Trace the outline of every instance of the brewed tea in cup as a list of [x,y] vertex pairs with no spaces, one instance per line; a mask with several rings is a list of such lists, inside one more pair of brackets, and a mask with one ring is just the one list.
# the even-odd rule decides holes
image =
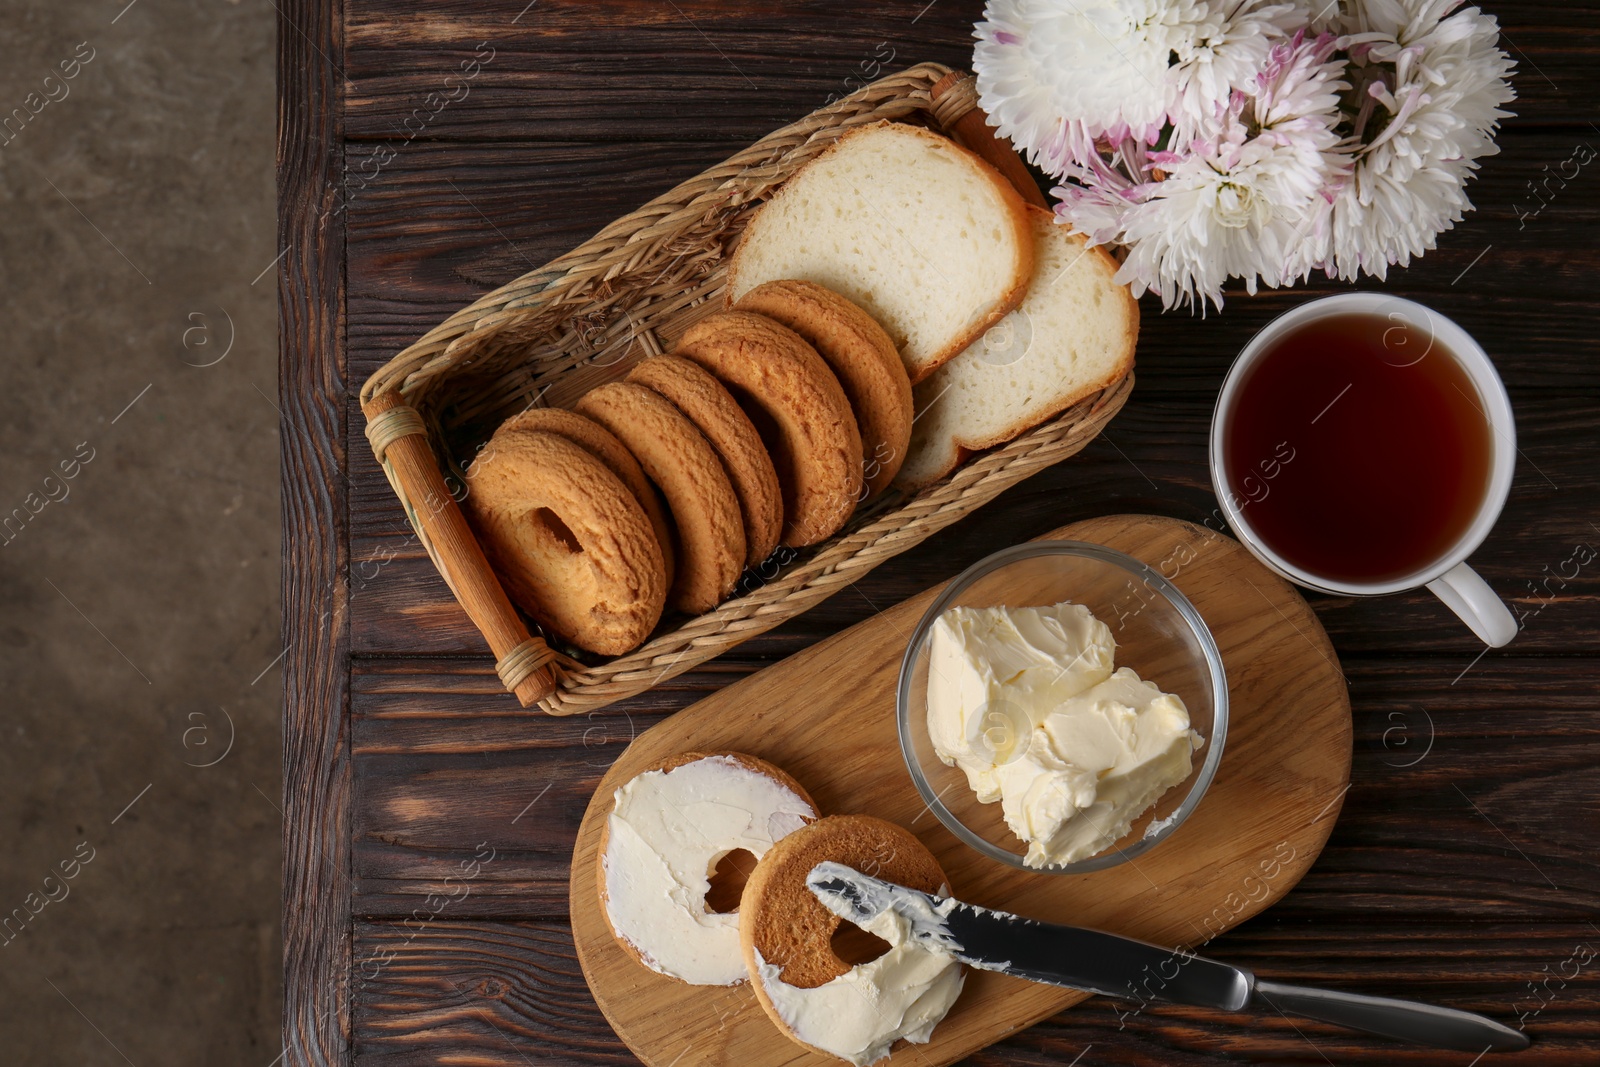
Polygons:
[[1252,340],[1232,366],[1219,398],[1211,433],[1211,475],[1227,521],[1265,564],[1301,586],[1348,595],[1377,595],[1427,585],[1492,647],[1506,644],[1518,629],[1507,607],[1463,561],[1485,538],[1509,493],[1516,453],[1514,422],[1505,389],[1486,354],[1458,325],[1418,303],[1377,293],[1351,293],[1310,301],[1272,322]]

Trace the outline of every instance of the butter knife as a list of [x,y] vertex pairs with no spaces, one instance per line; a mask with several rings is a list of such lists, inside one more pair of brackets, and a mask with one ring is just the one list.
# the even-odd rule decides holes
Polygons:
[[904,918],[915,941],[946,952],[972,967],[1127,1000],[1155,1000],[1235,1011],[1259,1005],[1392,1039],[1473,1053],[1521,1050],[1530,1044],[1525,1034],[1477,1014],[1412,1001],[1306,987],[1258,979],[1250,971],[1190,953],[1090,929],[1047,923],[930,895],[870,877],[838,863],[823,862],[808,873],[808,887],[831,912],[861,927],[888,910]]

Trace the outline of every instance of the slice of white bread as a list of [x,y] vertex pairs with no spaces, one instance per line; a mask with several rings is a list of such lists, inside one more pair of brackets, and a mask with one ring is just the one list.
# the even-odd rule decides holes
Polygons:
[[907,458],[894,483],[906,489],[919,489],[944,477],[971,452],[1006,442],[1124,376],[1132,368],[1139,323],[1138,304],[1126,287],[1113,282],[1119,265],[1103,248],[1089,248],[1085,236],[1055,222],[1051,212],[1031,206],[1027,209],[1035,234],[1036,261],[1032,281],[1022,305],[914,389],[916,415]]
[[960,352],[1020,302],[1033,271],[1033,239],[1023,200],[1014,187],[979,157],[946,138],[919,127],[885,121],[855,128],[789,178],[750,221],[730,262],[726,296],[729,305],[760,284],[779,279],[808,280],[838,292],[865,309],[888,333],[915,383]]

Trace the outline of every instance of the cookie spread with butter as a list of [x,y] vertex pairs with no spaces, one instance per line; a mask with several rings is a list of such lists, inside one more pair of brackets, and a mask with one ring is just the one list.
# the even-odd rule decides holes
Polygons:
[[783,771],[752,757],[732,753],[701,756],[641,773],[616,791],[601,859],[601,894],[611,930],[645,965],[662,974],[695,985],[731,986],[748,978],[740,946],[738,913],[712,912],[705,901],[712,874],[723,857],[740,848],[760,859],[776,842],[816,817],[815,805]]

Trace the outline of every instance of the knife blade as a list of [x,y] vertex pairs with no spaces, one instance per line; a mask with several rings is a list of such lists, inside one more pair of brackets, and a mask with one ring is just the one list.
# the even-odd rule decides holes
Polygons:
[[1517,1050],[1529,1046],[1527,1035],[1480,1015],[1416,1002],[1258,980],[1252,972],[1181,949],[1171,949],[1100,931],[1038,921],[912,890],[861,873],[839,863],[821,862],[808,874],[807,885],[829,911],[859,926],[890,910],[905,919],[913,939],[973,967],[1123,999],[1158,1000],[1238,1012],[1259,1005],[1390,1038],[1474,1053]]

